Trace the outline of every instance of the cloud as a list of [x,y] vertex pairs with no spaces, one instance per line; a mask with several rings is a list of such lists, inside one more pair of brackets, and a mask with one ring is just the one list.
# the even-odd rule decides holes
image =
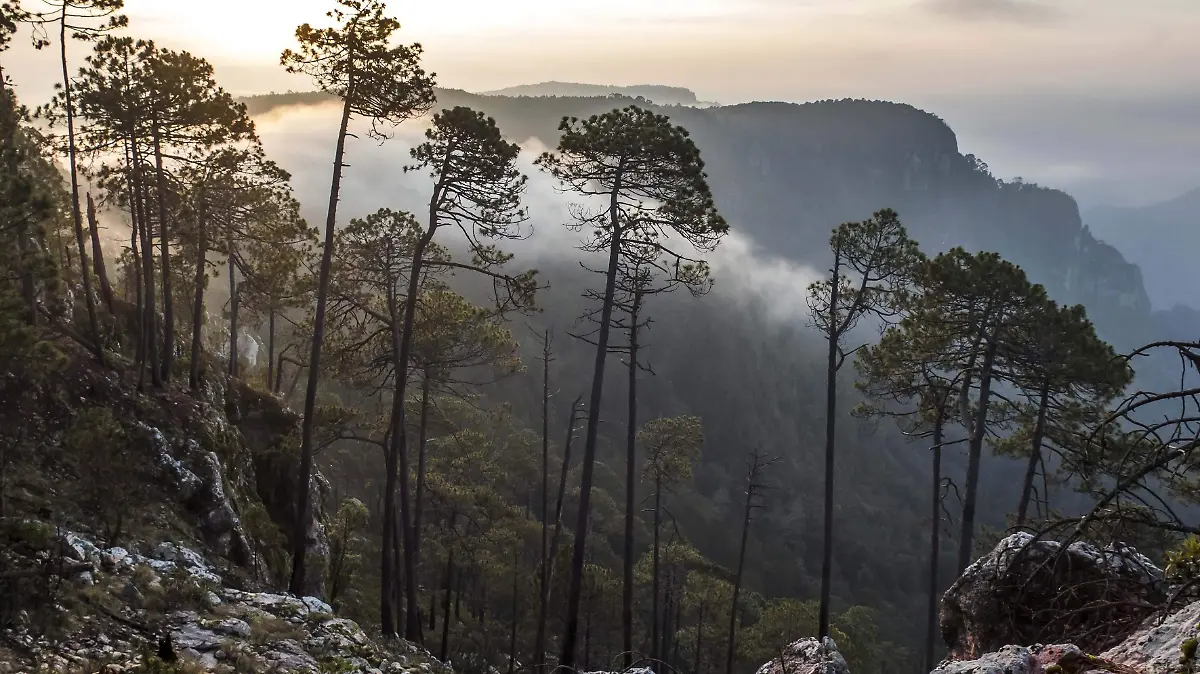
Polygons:
[[1065,16],[1062,10],[1043,3],[1037,0],[921,0],[918,4],[925,9],[947,17],[968,21],[997,21],[1027,24],[1043,24],[1056,22]]
[[[809,322],[805,288],[818,277],[818,272],[763,250],[751,239],[730,233],[715,251],[704,256],[711,265],[717,293],[736,302],[761,301],[769,318],[783,324],[804,326]],[[419,214],[424,212],[430,186],[427,175],[401,172],[400,167],[411,162],[408,151],[423,140],[424,122],[416,121],[399,126],[393,138],[383,145],[352,138],[346,160],[348,167],[339,203],[338,222],[343,223],[386,206]],[[292,183],[307,218],[314,223],[323,223],[339,108],[333,105],[284,107],[255,120],[268,154],[293,175]],[[531,178],[523,201],[530,214],[523,240],[503,244],[516,255],[514,265],[537,267],[553,262],[588,260],[578,247],[584,234],[566,226],[571,221],[569,204],[580,202],[578,197],[560,193],[552,179],[533,166],[533,161],[545,147],[534,138],[522,144],[521,169]],[[602,261],[592,260],[590,266],[600,268]]]

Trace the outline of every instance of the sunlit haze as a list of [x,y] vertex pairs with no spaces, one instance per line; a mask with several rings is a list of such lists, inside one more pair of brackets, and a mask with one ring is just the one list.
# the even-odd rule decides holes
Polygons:
[[[1192,37],[1200,31],[1200,3],[1191,0],[767,0],[611,0],[602,3],[546,0],[448,0],[440,2],[389,2],[389,10],[404,23],[403,39],[424,44],[427,64],[442,86],[478,91],[549,80],[612,84],[666,84],[692,88],[702,100],[725,103],[855,97],[904,101],[943,116],[958,134],[963,150],[981,155],[1004,177],[1018,176],[1070,189],[1086,202],[1109,201],[1136,203],[1167,197],[1200,184],[1200,130],[1193,121],[1200,116],[1200,45]],[[203,55],[215,64],[221,83],[238,95],[311,88],[304,79],[287,76],[276,64],[299,22],[323,23],[331,0],[211,0],[193,3],[176,0],[126,0],[133,34]],[[12,71],[27,100],[47,96],[53,56],[18,47]]]

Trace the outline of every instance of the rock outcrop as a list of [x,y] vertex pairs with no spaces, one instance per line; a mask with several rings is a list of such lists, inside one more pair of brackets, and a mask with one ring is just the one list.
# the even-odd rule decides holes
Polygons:
[[812,638],[807,638],[796,641],[784,648],[780,657],[763,664],[755,674],[850,674],[847,664],[833,640],[827,637],[822,641]]
[[992,552],[973,563],[942,597],[941,630],[952,660],[970,661],[1008,646],[1047,643],[1071,643],[1092,654],[1118,645],[1144,621],[1155,604],[1166,599],[1162,572],[1148,559],[1130,548],[1116,546],[1102,549],[1080,541],[1064,548],[1059,542],[1039,540],[1023,532],[1004,539]]
[[[29,658],[15,662],[0,658],[0,671],[101,671],[114,673],[144,671],[163,650],[190,664],[189,671],[236,672],[337,672],[349,674],[450,674],[450,669],[432,658],[426,651],[405,641],[382,643],[371,638],[353,621],[334,617],[332,608],[320,599],[238,589],[198,551],[165,541],[144,555],[122,547],[102,548],[81,534],[64,533],[60,542],[68,560],[90,565],[92,570],[76,574],[67,580],[85,598],[82,612],[68,618],[74,623],[68,638],[52,641],[33,636],[34,631],[17,627],[4,633],[5,641],[18,645]],[[64,595],[63,610],[72,602]]]

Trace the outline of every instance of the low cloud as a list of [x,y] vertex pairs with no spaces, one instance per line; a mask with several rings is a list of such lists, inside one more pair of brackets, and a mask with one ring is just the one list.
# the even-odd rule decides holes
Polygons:
[[[346,158],[347,165],[337,219],[340,224],[385,207],[423,214],[431,185],[426,173],[405,173],[400,169],[410,162],[409,150],[424,140],[425,122],[416,121],[399,126],[391,139],[382,145],[364,139],[351,139]],[[808,324],[808,313],[805,290],[818,276],[816,271],[761,250],[754,241],[739,234],[729,234],[715,251],[704,256],[712,267],[717,294],[739,301],[761,301],[769,318],[790,324]],[[293,175],[293,184],[306,217],[314,224],[324,223],[338,112],[337,106],[298,106],[281,109],[256,120],[268,154]],[[577,195],[562,194],[552,179],[532,164],[545,147],[535,139],[522,143],[521,168],[530,178],[524,202],[530,216],[521,241],[505,244],[516,255],[515,264],[536,267],[556,260],[585,261],[588,255],[577,248],[586,234],[569,228],[571,204],[579,202]]]

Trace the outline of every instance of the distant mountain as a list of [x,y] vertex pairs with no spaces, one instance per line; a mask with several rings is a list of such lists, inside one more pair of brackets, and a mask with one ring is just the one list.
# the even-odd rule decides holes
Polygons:
[[516,86],[482,93],[489,96],[568,97],[602,97],[615,94],[632,98],[641,97],[660,105],[695,105],[699,103],[696,94],[689,89],[662,85],[639,85],[629,86],[601,85],[550,81],[541,83]]
[[1196,252],[1200,247],[1200,187],[1172,200],[1140,208],[1118,207],[1096,207],[1085,212],[1085,219],[1096,236],[1122,250],[1128,259],[1142,267],[1147,289],[1157,307],[1168,308],[1178,304],[1200,307],[1197,289],[1200,285],[1200,267],[1196,260]]

